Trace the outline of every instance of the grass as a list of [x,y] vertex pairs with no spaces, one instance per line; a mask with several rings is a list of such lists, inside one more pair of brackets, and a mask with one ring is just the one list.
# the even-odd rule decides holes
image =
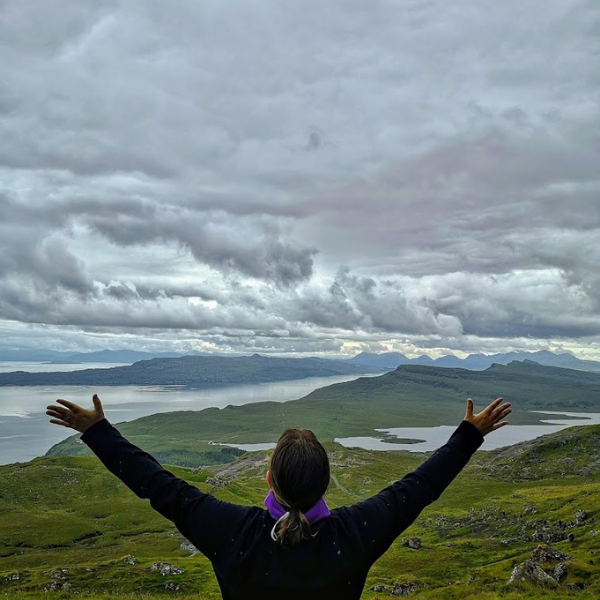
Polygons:
[[[600,536],[593,533],[600,525],[600,469],[591,466],[600,447],[600,426],[576,428],[506,451],[481,452],[435,504],[431,505],[372,568],[362,597],[366,599],[389,598],[394,584],[412,580],[419,585],[411,597],[419,600],[446,599],[600,598]],[[221,597],[209,562],[201,555],[191,556],[175,528],[132,494],[93,457],[45,457],[24,464],[0,466],[0,596],[13,600],[47,598],[162,598],[165,594],[206,599]],[[333,479],[327,498],[331,507],[351,503],[374,493],[416,467],[425,457],[405,452],[387,453],[345,449],[332,442],[326,444],[332,460]],[[544,518],[554,527],[560,520],[574,524],[576,511],[585,509],[588,519],[569,528],[575,541],[562,540],[552,545],[573,557],[565,584],[584,584],[583,591],[573,592],[562,586],[506,584],[514,566],[527,559],[538,543],[530,539]],[[267,489],[264,479],[266,463],[257,463],[242,471],[237,479],[213,492],[217,497],[234,502],[260,505]],[[215,473],[214,468],[199,470],[171,467],[173,471],[205,491],[213,490],[207,479]],[[183,568],[184,574],[163,576],[149,568],[155,562],[167,562]],[[413,536],[421,537],[422,549],[413,550],[403,545],[401,540]],[[44,589],[53,581],[59,586],[69,583],[71,588],[46,593]],[[164,589],[168,583],[181,586],[178,592]],[[565,458],[572,459],[571,470],[565,473]],[[137,560],[132,566],[124,560],[132,554]],[[387,586],[386,591],[372,591],[377,586]],[[586,479],[578,475],[586,467]],[[6,578],[17,572],[20,579]],[[510,471],[500,468],[509,463]]]

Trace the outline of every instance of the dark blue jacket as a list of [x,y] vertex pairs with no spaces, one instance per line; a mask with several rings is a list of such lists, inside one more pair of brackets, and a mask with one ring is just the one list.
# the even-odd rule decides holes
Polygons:
[[88,429],[81,437],[110,471],[118,477],[139,497],[149,499],[152,507],[175,524],[181,533],[211,561],[225,600],[254,599],[310,600],[359,599],[370,567],[417,517],[424,507],[434,501],[460,472],[484,440],[477,427],[464,420],[445,445],[439,449],[417,469],[370,498],[353,505],[333,509],[330,516],[314,525],[314,538],[290,548],[283,548],[269,536],[275,521],[264,508],[242,506],[221,501],[178,478],[166,470],[152,457],[126,440],[108,421],[102,420]]

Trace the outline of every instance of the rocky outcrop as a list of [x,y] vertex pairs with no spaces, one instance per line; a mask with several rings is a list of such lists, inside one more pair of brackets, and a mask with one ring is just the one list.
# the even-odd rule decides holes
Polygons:
[[554,579],[559,583],[560,583],[564,580],[567,575],[567,570],[565,564],[566,563],[560,563],[554,568],[553,575]]
[[[546,544],[539,546],[533,550],[529,559],[514,567],[510,577],[507,583],[526,582],[548,583],[558,585],[562,583],[566,577],[568,573],[566,564],[571,560],[570,556],[563,552]],[[550,563],[557,563],[552,570],[548,573],[548,567]],[[546,564],[546,570],[540,566]]]
[[50,574],[51,579],[55,579],[64,580],[68,574],[69,573],[68,569],[64,568],[59,568],[51,573],[51,576]]
[[417,550],[421,549],[422,545],[421,539],[417,537],[412,537],[401,541],[402,545],[409,548],[416,550]]
[[177,575],[185,573],[184,569],[168,563],[160,563],[153,563],[150,568],[150,571],[158,571],[162,576],[171,575]]
[[55,580],[50,580],[52,581],[47,582],[44,587],[44,591],[51,592],[62,590],[63,591],[68,591],[72,590],[73,586],[70,582],[65,582],[61,583]]
[[199,550],[192,544],[188,542],[181,542],[180,544],[180,548],[185,551],[189,553],[190,556],[193,556],[199,553]]
[[232,481],[238,478],[243,474],[249,471],[257,469],[264,469],[265,471],[268,466],[269,457],[265,454],[253,453],[252,454],[248,454],[229,464],[215,471],[215,477],[216,477],[222,480]]
[[377,585],[371,588],[371,591],[388,593],[392,596],[401,597],[407,597],[423,586],[417,581],[397,581],[393,586],[383,585]]
[[165,584],[164,589],[168,591],[178,591],[187,587],[187,584],[183,583],[181,584],[176,584],[173,582],[169,582]]
[[213,490],[226,487],[231,481],[220,476],[216,476],[214,477],[208,477],[206,480],[206,484],[212,486]]
[[570,556],[548,545],[544,544],[545,545],[540,545],[532,551],[530,559],[536,563],[561,562],[566,562],[572,559]]
[[540,582],[557,584],[556,580],[550,575],[545,572],[542,568],[531,560],[529,559],[514,567],[514,568],[507,583],[524,582]]

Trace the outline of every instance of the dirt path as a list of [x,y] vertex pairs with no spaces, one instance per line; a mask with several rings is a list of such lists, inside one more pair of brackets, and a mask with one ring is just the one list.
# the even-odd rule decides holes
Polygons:
[[338,489],[339,489],[343,492],[353,497],[358,499],[362,499],[362,497],[352,492],[346,488],[342,485],[341,485],[336,476],[332,474],[331,479]]

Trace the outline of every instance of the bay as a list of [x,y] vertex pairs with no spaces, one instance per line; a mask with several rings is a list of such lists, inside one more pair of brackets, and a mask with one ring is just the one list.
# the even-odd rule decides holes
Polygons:
[[186,410],[200,410],[211,407],[221,407],[265,401],[283,402],[303,397],[318,388],[363,377],[378,376],[372,374],[308,378],[270,383],[240,385],[199,390],[192,390],[177,386],[155,387],[127,386],[97,386],[93,388],[86,386],[46,386],[0,387],[0,464],[23,462],[45,454],[50,447],[73,434],[73,430],[50,424],[45,412],[46,406],[54,403],[58,397],[92,408],[91,396],[96,393],[100,396],[107,418],[114,423],[129,421],[152,414]]
[[[445,444],[455,430],[456,426],[445,426],[423,427],[382,428],[375,431],[385,434],[385,439],[366,436],[360,437],[334,438],[336,442],[347,448],[356,448],[379,451],[393,451],[426,452],[433,451]],[[600,413],[585,413],[546,411],[530,411],[542,415],[554,415],[568,418],[552,419],[540,418],[540,425],[511,425],[505,426],[487,435],[481,448],[483,450],[491,450],[535,439],[543,435],[557,432],[572,426],[600,424]],[[270,450],[276,446],[272,443],[257,443],[253,444],[222,444],[248,451]]]

